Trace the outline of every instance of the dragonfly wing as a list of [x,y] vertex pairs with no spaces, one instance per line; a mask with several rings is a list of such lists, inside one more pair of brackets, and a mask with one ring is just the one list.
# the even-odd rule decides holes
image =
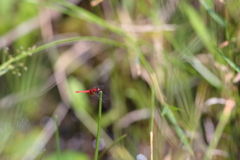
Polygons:
[[100,86],[96,86],[91,89],[98,89],[98,87],[101,91],[104,87],[103,85],[98,85]]
[[[102,93],[102,98],[103,102],[109,100],[109,97],[107,95],[103,94]],[[99,99],[100,97],[99,93],[96,93],[92,95],[90,96],[96,99]]]
[[99,98],[98,94],[94,93],[96,94],[94,94],[90,96],[96,99],[100,99]]
[[102,98],[104,101],[109,100],[109,97],[107,95],[103,94],[102,93]]

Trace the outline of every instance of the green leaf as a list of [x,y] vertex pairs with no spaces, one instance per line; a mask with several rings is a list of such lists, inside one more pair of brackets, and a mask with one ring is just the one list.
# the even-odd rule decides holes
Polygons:
[[228,58],[220,51],[216,49],[217,51],[225,60],[235,71],[240,72],[240,67],[238,66]]
[[217,14],[210,6],[207,2],[206,4],[206,1],[202,0],[199,0],[200,2],[203,6],[208,12],[211,17],[220,25],[223,27],[226,27],[226,24],[222,17]]

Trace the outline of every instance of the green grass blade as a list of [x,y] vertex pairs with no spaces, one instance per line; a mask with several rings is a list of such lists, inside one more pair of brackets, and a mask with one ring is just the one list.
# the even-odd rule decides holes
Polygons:
[[153,132],[154,122],[155,106],[155,93],[154,86],[152,86],[151,89],[151,112],[150,127],[150,152],[151,160],[153,160]]
[[99,94],[99,105],[98,120],[98,128],[97,133],[96,144],[95,149],[94,160],[98,160],[98,155],[99,147],[101,132],[101,123],[102,109],[102,91],[100,91]]
[[98,37],[71,37],[73,38],[68,38],[51,42],[47,44],[40,46],[33,50],[24,52],[21,54],[11,59],[10,59],[4,63],[0,66],[0,71],[1,75],[5,74],[8,70],[7,70],[9,65],[22,59],[41,51],[54,46],[62,44],[74,42],[81,41],[91,41],[103,43],[119,47],[124,47],[124,45],[123,44],[116,41],[111,40],[109,39]]
[[113,142],[115,143],[113,143],[106,149],[102,152],[101,153],[99,156],[99,159],[103,159],[102,158],[114,145],[119,142],[127,136],[125,133],[124,135],[123,135],[120,137],[115,141]]
[[51,5],[59,11],[74,17],[79,18],[91,23],[96,24],[105,28],[111,31],[120,35],[124,35],[127,36],[125,32],[120,28],[116,26],[109,23],[103,19],[84,9],[66,1],[59,1],[56,3],[62,5],[62,6],[67,8],[69,10],[67,10],[63,8],[56,8],[55,4]]
[[220,120],[217,127],[215,133],[214,131],[213,139],[212,139],[210,144],[206,152],[205,151],[205,155],[203,159],[204,160],[206,160],[213,159],[211,158],[213,154],[212,155],[214,148],[215,150],[218,144],[224,129],[226,126],[228,121],[229,121],[232,110],[234,108],[235,104],[236,103],[232,100],[229,100],[227,101],[222,114],[220,118]]
[[187,4],[183,3],[182,4],[182,12],[184,12],[186,16],[189,20],[190,23],[193,28],[204,44],[211,53],[214,53],[214,49],[213,46],[214,42],[210,35],[208,30],[204,22],[200,16],[194,8]]
[[78,18],[94,24],[98,25],[111,31],[115,33],[125,37],[130,44],[129,43],[130,47],[132,44],[131,44],[134,40],[134,38],[120,27],[112,24],[103,19],[88,11],[71,3],[64,1],[58,1],[57,3],[60,5],[64,6],[62,7],[60,6],[56,7],[56,5],[54,3],[49,5],[50,4],[45,4],[54,9],[55,9],[60,12],[76,18]]
[[[169,109],[166,114],[169,119],[173,125],[177,133],[177,134],[182,142],[183,144],[187,149],[190,153],[191,154],[193,155],[194,154],[192,150],[191,146],[188,141],[184,133],[178,124],[176,119],[174,115],[171,110],[172,109]],[[169,106],[164,106],[167,107]]]
[[218,49],[217,51],[224,59],[235,71],[240,72],[240,67],[238,66],[227,57],[220,51]]
[[56,148],[57,156],[57,160],[60,160],[60,145],[59,136],[58,123],[58,119],[57,115],[54,116],[55,126],[55,134]]
[[209,69],[205,67],[197,58],[193,57],[189,60],[189,62],[193,67],[193,68],[201,74],[210,84],[219,89],[222,87],[222,83],[212,72],[208,70]]
[[220,26],[225,27],[226,27],[226,24],[222,17],[219,16],[210,6],[205,0],[199,0],[200,2],[203,6],[208,12],[209,14]]
[[153,130],[154,122],[154,116],[155,102],[155,91],[153,87],[152,86],[151,93],[151,117],[150,128],[150,132],[154,131]]

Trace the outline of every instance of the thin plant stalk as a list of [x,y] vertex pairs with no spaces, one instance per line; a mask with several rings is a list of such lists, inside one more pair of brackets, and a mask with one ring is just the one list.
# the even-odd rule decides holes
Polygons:
[[128,135],[126,134],[125,134],[120,137],[115,141],[106,149],[99,155],[99,159],[101,159],[113,146],[117,143],[123,139]]
[[100,143],[101,128],[101,121],[102,107],[102,91],[100,91],[99,98],[100,96],[99,101],[99,105],[98,120],[98,127],[96,141],[95,151],[94,160],[98,160],[99,143]]
[[213,137],[213,139],[212,139],[210,144],[206,152],[205,151],[205,155],[203,159],[203,160],[207,160],[212,159],[213,154],[213,150],[216,149],[222,134],[225,127],[226,126],[231,114],[232,110],[233,109],[235,105],[235,101],[233,100],[229,100],[227,101],[222,114],[220,118],[220,120]]
[[149,159],[153,160],[153,134],[154,120],[154,116],[155,104],[155,100],[154,102],[155,98],[155,93],[154,88],[152,85],[151,92],[151,113],[150,128],[150,156],[151,158]]
[[60,147],[59,136],[58,123],[58,119],[57,115],[54,116],[55,126],[55,134],[56,148],[57,156],[57,160],[60,160]]

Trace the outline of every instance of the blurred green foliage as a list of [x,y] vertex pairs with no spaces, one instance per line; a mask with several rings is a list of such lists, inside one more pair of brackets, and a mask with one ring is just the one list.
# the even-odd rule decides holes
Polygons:
[[[59,125],[60,159],[90,159],[94,156],[94,148],[92,144],[97,132],[98,100],[93,98],[86,93],[75,93],[75,91],[83,91],[98,85],[104,85],[103,93],[111,99],[103,103],[102,124],[102,131],[101,136],[105,142],[99,145],[105,149],[111,147],[102,159],[132,160],[141,153],[149,159],[206,159],[239,159],[239,142],[240,138],[239,121],[239,71],[239,10],[240,2],[235,0],[226,1],[182,0],[184,1],[144,0],[104,1],[100,2],[96,0],[71,2],[59,0],[47,0],[43,1],[27,0],[21,1],[9,0],[0,2],[0,77],[1,87],[0,110],[0,135],[1,139],[0,150],[1,154],[0,159],[59,159],[56,155],[56,145],[54,135],[55,128],[52,121],[53,114],[59,117]],[[126,138],[114,143],[120,136],[127,134]],[[91,6],[94,1],[97,5]]]

